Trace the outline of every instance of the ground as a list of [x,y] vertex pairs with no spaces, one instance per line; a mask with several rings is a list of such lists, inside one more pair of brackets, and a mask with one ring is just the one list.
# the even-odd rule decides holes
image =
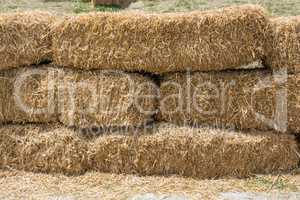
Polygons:
[[[221,7],[236,4],[253,3],[262,5],[267,8],[270,14],[277,16],[282,15],[280,16],[300,15],[300,0],[139,0],[133,4],[125,10],[142,10],[152,12],[164,12],[196,10],[203,10]],[[119,9],[112,7],[101,7],[95,8],[89,3],[85,3],[80,0],[0,0],[0,12],[5,12],[25,10],[31,10],[35,9],[40,10],[45,10],[57,12],[72,13],[79,13],[91,11],[104,11],[102,10],[114,11]]]
[[[209,180],[197,180],[188,178],[174,177],[140,177],[132,175],[122,175],[98,173],[94,172],[75,177],[71,177],[60,175],[37,174],[17,171],[0,171],[0,199],[7,200],[13,199],[74,200],[80,199],[91,200],[99,199],[112,200],[130,200],[135,198],[138,200],[143,199],[136,197],[144,195],[159,197],[168,196],[182,197],[181,200],[216,199],[220,199],[223,192],[242,192],[255,193],[259,195],[266,193],[275,195],[278,194],[298,194],[294,192],[300,191],[300,175],[261,176],[257,176],[247,179],[233,179]],[[148,198],[150,200],[154,198]]]

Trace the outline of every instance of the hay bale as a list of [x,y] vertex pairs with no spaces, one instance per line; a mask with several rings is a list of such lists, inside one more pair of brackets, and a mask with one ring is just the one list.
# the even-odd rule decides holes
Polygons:
[[1,62],[0,69],[5,69],[17,67],[27,65],[36,64],[46,60],[51,60],[52,55],[51,50],[51,40],[49,32],[51,25],[55,21],[55,17],[48,13],[38,12],[25,12],[19,13],[0,14],[0,58]]
[[15,69],[3,71],[0,72],[0,123],[23,123],[30,122],[45,123],[57,121],[55,94],[54,84],[55,84],[55,68],[47,68],[47,66],[41,66],[39,69],[32,67],[25,69]]
[[275,69],[280,69],[285,68],[289,70],[287,71],[294,72],[300,72],[300,16],[294,16],[292,17],[281,17],[272,19],[270,25],[269,38],[268,42],[267,51],[266,63],[270,66]]
[[292,135],[279,135],[268,132],[262,133],[256,131],[247,133],[243,133],[223,130],[200,128],[178,127],[165,124],[161,124],[155,128],[154,134],[123,136],[125,135],[107,135],[88,141],[80,138],[77,131],[56,126],[12,126],[0,128],[0,168],[13,168],[37,172],[77,174],[87,171],[95,171],[115,173],[126,173],[144,175],[170,175],[174,174],[199,178],[218,178],[227,176],[244,177],[257,173],[273,173],[290,170],[296,168],[299,160],[296,153],[297,147],[296,141]]
[[157,73],[176,71],[184,71],[188,68],[192,70],[203,71],[229,69],[234,69],[262,58],[264,53],[265,33],[268,21],[262,8],[254,5],[244,5],[211,11],[201,12],[160,14],[152,14],[125,12],[119,13],[92,13],[75,16],[65,20],[53,28],[53,57],[55,62],[62,66],[89,69],[114,69],[130,71],[143,71]]
[[140,126],[152,121],[152,117],[155,113],[158,106],[157,97],[159,89],[151,79],[138,74],[132,74],[115,71],[82,71],[65,69],[61,71],[61,81],[58,85],[58,95],[59,103],[60,121],[66,125],[84,128],[97,127],[101,127]]
[[158,106],[157,97],[159,88],[148,78],[138,74],[131,74],[114,71],[85,71],[56,68],[54,65],[45,65],[45,67],[7,70],[0,72],[0,123],[19,123],[34,122],[41,123],[56,122],[60,121],[66,125],[84,128],[101,127],[140,126],[150,122]]
[[190,74],[180,73],[169,74],[165,76],[160,87],[160,112],[157,118],[162,121],[173,122],[177,124],[186,124],[198,126],[204,126],[227,127],[241,130],[245,129],[276,130],[282,132],[291,132],[298,133],[300,129],[299,113],[300,109],[299,103],[300,79],[300,75],[287,75],[282,72],[278,72],[273,74],[271,70],[243,70],[241,71],[234,71],[214,73],[215,72],[205,73],[198,72]]
[[95,141],[93,148],[92,166],[97,170],[106,172],[123,173],[130,173],[144,175],[170,175],[174,174],[200,178],[218,178],[226,176],[241,177],[245,177],[257,173],[273,173],[282,170],[288,170],[297,167],[299,159],[295,152],[298,146],[292,136],[267,133],[252,132],[248,134],[223,130],[200,128],[178,127],[165,124],[160,124],[155,134],[138,137],[111,136],[105,137],[101,137]]
[[36,126],[31,125],[17,126],[10,125],[12,126],[4,126],[0,128],[0,150],[1,154],[0,161],[1,168],[11,168],[35,172],[55,173],[76,174],[83,173],[87,167],[87,156],[88,149],[86,143],[78,138],[74,134],[72,130],[66,128],[58,127],[57,125],[51,126],[42,125]]

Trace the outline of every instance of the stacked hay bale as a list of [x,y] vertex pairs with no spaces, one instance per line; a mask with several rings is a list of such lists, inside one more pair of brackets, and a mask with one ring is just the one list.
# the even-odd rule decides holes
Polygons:
[[92,72],[58,68],[52,65],[44,65],[42,66],[8,70],[0,72],[0,92],[1,96],[0,101],[0,123],[39,123],[60,122],[68,126],[75,126],[79,128],[104,127],[133,126],[137,127],[151,122],[157,107],[157,99],[158,89],[151,79],[138,74],[132,74],[115,71],[102,71]]
[[151,79],[140,74],[126,73],[119,71],[81,71],[70,69],[61,70],[60,79],[61,81],[58,85],[58,103],[60,115],[60,122],[68,126],[74,126],[82,128],[101,127],[124,127],[128,126],[139,127],[151,122],[157,108],[158,102],[157,103],[158,88]]
[[55,99],[55,74],[56,72],[54,68],[49,68],[45,66],[42,66],[37,69],[32,67],[17,69],[5,70],[0,72],[0,96],[1,94],[0,103],[0,124],[11,123],[24,123],[28,122],[47,123],[57,121],[57,117]]
[[300,16],[296,16],[294,17],[281,17],[272,19],[270,25],[270,31],[269,35],[270,37],[268,42],[267,53],[268,53],[267,58],[267,63],[271,68],[275,69],[279,69],[286,68],[289,72],[294,73],[299,72],[300,66]]
[[[295,133],[299,131],[298,112],[299,108],[298,97],[299,79],[297,74],[272,73],[271,69],[263,69],[262,60],[266,58],[266,63],[277,63],[276,59],[286,58],[282,50],[273,48],[278,41],[296,41],[297,28],[288,29],[295,39],[287,39],[281,36],[269,21],[263,9],[257,6],[246,5],[212,11],[175,14],[109,13],[98,13],[79,15],[58,20],[48,14],[21,14],[25,21],[19,20],[17,26],[10,25],[0,20],[0,28],[7,31],[2,35],[5,62],[0,68],[0,124],[0,167],[38,172],[53,173],[80,174],[90,170],[115,173],[132,173],[142,175],[170,175],[174,174],[199,178],[244,177],[257,173],[275,173],[296,168],[300,160],[295,136],[276,132]],[[293,63],[293,67],[297,67],[293,58],[298,51],[297,46],[292,43],[288,64]],[[49,16],[48,20],[33,20],[34,25],[29,25],[26,21],[30,16]],[[21,56],[11,56],[10,42]],[[51,64],[40,65],[40,61],[53,60]],[[21,40],[20,34],[30,38]],[[13,19],[20,14],[9,14]],[[227,130],[228,126],[239,130]],[[9,36],[13,28],[15,33]]]
[[51,28],[51,24],[57,19],[48,13],[40,12],[27,12],[21,13],[1,14],[0,19],[0,58],[1,62],[0,69],[7,69],[34,64],[38,64],[46,60],[51,60],[52,55],[51,50],[51,39],[49,33]]
[[272,73],[273,71],[266,69],[260,70],[241,70],[225,72],[211,72],[207,73],[201,72],[197,72],[189,74],[181,73],[168,74],[164,78],[160,88],[161,96],[160,111],[159,119],[180,124],[208,126],[213,126],[225,128],[233,128],[241,130],[249,129],[272,130],[296,133],[300,131],[299,120],[300,92],[300,75],[296,74]]
[[46,172],[72,174],[79,174],[85,171],[88,165],[88,157],[86,156],[88,151],[87,144],[74,135],[71,129],[65,128],[59,128],[60,126],[56,124],[50,126],[44,125],[9,125],[0,128],[0,139],[1,143],[0,147],[1,157],[0,162],[1,168],[11,168],[36,172]]
[[167,14],[121,13],[95,13],[76,16],[59,24],[54,28],[53,43],[53,49],[54,61],[59,65],[69,67],[89,69],[113,69],[129,71],[160,73],[178,71],[184,71],[188,68],[194,71],[205,71],[237,68],[243,65],[249,64],[262,58],[267,24],[267,19],[262,8],[250,5],[226,8],[221,10],[202,12]]

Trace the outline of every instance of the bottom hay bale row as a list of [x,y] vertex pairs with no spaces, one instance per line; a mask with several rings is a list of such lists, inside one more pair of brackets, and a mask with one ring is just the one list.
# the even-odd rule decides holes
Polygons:
[[291,132],[298,133],[300,129],[300,120],[299,116],[300,110],[300,76],[297,74],[286,74],[285,71],[272,72],[271,70],[244,70],[236,71],[201,73],[176,73],[165,76],[160,87],[160,112],[158,119],[164,121],[182,124],[236,128],[240,130],[249,129],[269,130],[272,129],[282,132]]
[[69,126],[83,127],[100,126],[139,126],[151,120],[157,106],[156,91],[156,86],[150,79],[141,75],[133,73],[126,73],[115,71],[85,71],[56,68],[51,65],[46,65],[38,68],[18,69],[9,70],[0,72],[0,123],[17,123],[36,122],[40,123],[57,122],[59,121]]
[[290,170],[297,167],[300,158],[297,155],[297,146],[294,136],[275,134],[268,132],[264,133],[258,132],[245,133],[214,129],[181,127],[167,124],[160,124],[152,129],[152,133],[146,134],[142,130],[134,134],[130,133],[125,134],[108,134],[89,140],[83,137],[78,131],[58,126],[48,126],[44,125],[36,126],[31,125],[23,126],[4,126],[0,128],[0,168],[10,168],[37,172],[79,174],[88,171],[95,171],[115,173],[125,173],[143,175],[173,175],[173,174],[198,178],[217,178],[226,176],[243,177],[259,173],[273,173]]

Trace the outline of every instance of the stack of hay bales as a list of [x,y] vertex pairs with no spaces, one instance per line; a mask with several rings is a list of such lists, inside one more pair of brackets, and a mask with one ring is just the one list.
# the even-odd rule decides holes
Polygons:
[[[246,5],[212,11],[169,14],[119,13],[98,13],[86,14],[59,19],[46,13],[29,13],[4,15],[0,17],[14,20],[0,20],[0,30],[5,30],[0,37],[5,62],[0,67],[0,162],[0,168],[11,168],[36,172],[75,174],[79,174],[92,170],[114,173],[130,173],[142,175],[181,175],[199,178],[244,177],[257,173],[277,173],[294,169],[300,161],[297,142],[293,133],[298,133],[300,129],[298,120],[300,79],[298,74],[285,74],[284,70],[274,73],[261,63],[267,63],[274,69],[281,69],[279,62],[296,70],[299,63],[296,59],[299,48],[298,18],[278,22],[268,18],[260,6]],[[31,24],[27,21],[30,17],[38,18]],[[277,48],[277,43],[287,49]],[[40,63],[49,60],[50,64]],[[16,54],[12,54],[14,48]]]
[[[288,17],[284,18],[276,18],[270,20],[266,34],[265,49],[265,63],[271,68],[261,69],[261,65],[251,66],[252,70],[239,70],[218,72],[170,73],[164,76],[160,87],[161,97],[159,120],[174,122],[179,124],[200,125],[206,125],[226,128],[228,127],[243,130],[251,129],[268,130],[274,130],[282,132],[298,133],[300,128],[298,119],[300,101],[299,86],[299,80],[300,76],[297,72],[300,65],[300,22],[299,17]],[[246,69],[248,66],[240,68]]]

